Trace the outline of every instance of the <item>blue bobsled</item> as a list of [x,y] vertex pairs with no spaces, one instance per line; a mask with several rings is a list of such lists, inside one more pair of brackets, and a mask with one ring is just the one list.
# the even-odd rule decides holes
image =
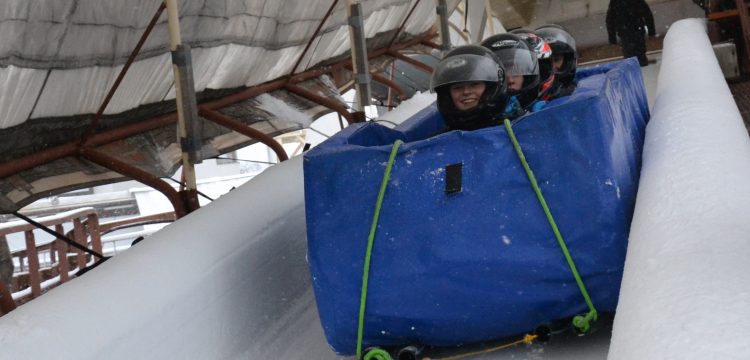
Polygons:
[[[538,325],[584,313],[589,310],[504,127],[439,133],[445,125],[433,104],[394,130],[375,123],[354,124],[307,153],[304,158],[308,258],[321,322],[331,347],[340,354],[355,353],[365,252],[378,193],[392,145],[397,139],[406,142],[398,150],[385,194],[373,246],[364,325],[364,347],[410,344],[449,346],[501,338],[532,331]],[[518,119],[512,126],[597,311],[614,311],[617,303],[630,224],[635,201],[645,127],[649,115],[640,66],[632,59],[582,72],[574,95],[553,101],[543,110]]]

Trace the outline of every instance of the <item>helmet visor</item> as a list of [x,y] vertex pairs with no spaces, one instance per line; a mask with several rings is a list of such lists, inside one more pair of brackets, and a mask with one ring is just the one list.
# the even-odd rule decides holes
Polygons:
[[478,55],[470,54],[462,54],[445,58],[436,66],[431,77],[430,84],[430,88],[433,92],[438,87],[445,85],[462,82],[475,81],[492,82],[496,83],[500,80],[498,76],[500,68],[498,64],[490,58]]
[[576,44],[574,38],[570,34],[563,30],[553,27],[543,27],[537,29],[536,32],[547,41],[552,49],[553,53],[558,52],[575,52],[576,48]]
[[513,49],[505,49],[496,52],[502,63],[505,69],[506,74],[511,75],[539,75],[539,70],[536,56],[532,51],[525,49],[511,48]]

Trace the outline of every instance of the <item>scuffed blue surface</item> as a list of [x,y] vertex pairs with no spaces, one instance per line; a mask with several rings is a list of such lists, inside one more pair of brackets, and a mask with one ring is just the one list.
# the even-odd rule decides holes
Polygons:
[[[540,324],[586,312],[587,307],[503,126],[469,132],[453,131],[432,136],[445,125],[433,105],[393,131],[375,123],[353,125],[307,153],[304,159],[306,211],[309,261],[320,318],[330,345],[340,354],[354,354],[364,256],[378,191],[393,141],[399,139],[407,142],[399,149],[383,203],[372,254],[364,338],[364,347],[406,344],[457,345],[525,333]],[[517,119],[513,128],[598,311],[615,311],[640,168],[640,157],[648,111],[640,68],[632,59],[601,68],[580,80],[574,95],[551,102],[544,110]],[[462,192],[445,194],[445,166],[462,162]]]

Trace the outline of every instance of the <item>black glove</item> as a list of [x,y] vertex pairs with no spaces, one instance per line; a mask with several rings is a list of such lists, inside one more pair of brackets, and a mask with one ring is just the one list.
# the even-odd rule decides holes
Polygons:
[[617,40],[616,36],[612,35],[610,35],[609,38],[609,43],[612,44],[617,44]]

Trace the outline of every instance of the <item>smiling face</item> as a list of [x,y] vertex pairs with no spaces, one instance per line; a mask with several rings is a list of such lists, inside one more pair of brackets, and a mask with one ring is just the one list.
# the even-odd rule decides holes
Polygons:
[[459,110],[464,111],[469,110],[479,105],[479,101],[486,88],[485,83],[480,81],[474,81],[470,82],[463,82],[452,84],[450,87],[450,94],[455,107]]

